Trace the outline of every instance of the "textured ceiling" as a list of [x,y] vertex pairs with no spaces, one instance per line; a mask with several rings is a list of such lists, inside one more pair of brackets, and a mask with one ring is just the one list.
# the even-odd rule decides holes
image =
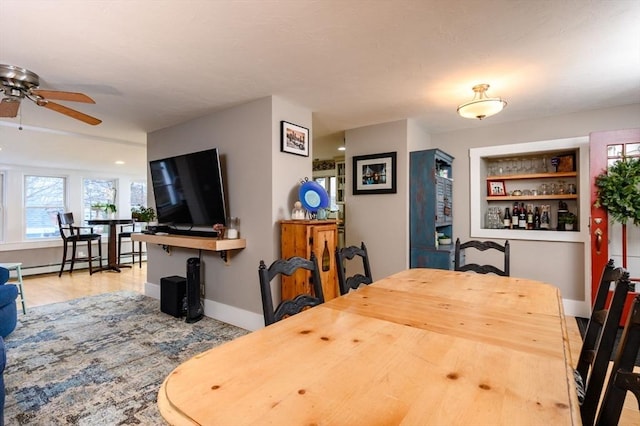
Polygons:
[[[512,1],[350,0],[142,1],[0,0],[0,62],[25,67],[39,74],[42,88],[83,92],[96,99],[97,105],[66,104],[103,120],[103,124],[92,127],[24,101],[20,109],[23,126],[73,133],[77,139],[90,134],[96,147],[113,140],[123,148],[145,143],[147,133],[247,101],[271,95],[278,95],[313,111],[314,137],[318,138],[356,127],[405,118],[416,118],[432,133],[640,102],[640,1]],[[471,86],[478,83],[490,83],[489,95],[505,97],[509,104],[502,113],[481,122],[459,118],[455,107],[472,98]],[[19,119],[0,119],[2,144]],[[39,132],[50,140],[64,139],[66,133]],[[9,161],[9,153],[4,149],[0,162]]]

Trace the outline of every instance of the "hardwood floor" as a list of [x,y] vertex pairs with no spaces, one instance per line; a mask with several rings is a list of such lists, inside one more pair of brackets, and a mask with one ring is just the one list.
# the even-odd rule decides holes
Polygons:
[[[146,278],[147,265],[143,263],[142,268],[135,266],[131,268],[123,268],[121,273],[104,271],[89,275],[88,270],[74,271],[72,275],[67,272],[63,273],[62,277],[57,277],[58,273],[24,277],[24,289],[28,316],[29,308],[36,306],[70,300],[86,296],[123,290],[144,293],[144,285]],[[640,425],[640,412],[634,396],[628,393],[619,425]],[[578,327],[574,317],[567,316],[566,320],[570,347],[574,366],[582,344],[582,341]],[[640,367],[635,369],[640,373]]]
[[26,302],[27,310],[31,307],[70,300],[86,296],[125,290],[144,293],[144,285],[146,278],[146,263],[143,262],[142,269],[137,265],[131,268],[122,268],[120,273],[108,271],[97,272],[90,276],[88,270],[76,270],[71,274],[64,272],[60,278],[57,273],[29,276],[23,277],[23,284]]

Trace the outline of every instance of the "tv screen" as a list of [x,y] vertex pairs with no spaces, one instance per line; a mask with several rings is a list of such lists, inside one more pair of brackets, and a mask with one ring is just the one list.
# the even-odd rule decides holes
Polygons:
[[225,224],[226,216],[226,209],[224,197],[223,183],[218,152],[216,148],[198,152],[150,161],[150,169],[158,219],[160,223],[170,225],[211,226],[218,223]]

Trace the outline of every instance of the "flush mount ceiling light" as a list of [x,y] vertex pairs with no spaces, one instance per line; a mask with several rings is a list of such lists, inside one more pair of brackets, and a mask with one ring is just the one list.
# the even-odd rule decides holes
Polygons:
[[471,101],[463,104],[458,107],[457,111],[459,115],[465,118],[476,119],[482,120],[482,119],[499,113],[508,103],[500,98],[488,98],[486,92],[489,88],[489,84],[479,84],[473,87],[474,97]]

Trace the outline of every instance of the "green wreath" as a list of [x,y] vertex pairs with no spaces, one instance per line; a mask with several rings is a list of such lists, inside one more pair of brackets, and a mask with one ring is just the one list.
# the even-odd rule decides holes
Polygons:
[[606,171],[597,176],[595,182],[597,188],[597,199],[593,206],[598,207],[605,207],[612,221],[624,224],[631,218],[635,226],[640,225],[640,159],[636,158],[629,158],[617,162]]

